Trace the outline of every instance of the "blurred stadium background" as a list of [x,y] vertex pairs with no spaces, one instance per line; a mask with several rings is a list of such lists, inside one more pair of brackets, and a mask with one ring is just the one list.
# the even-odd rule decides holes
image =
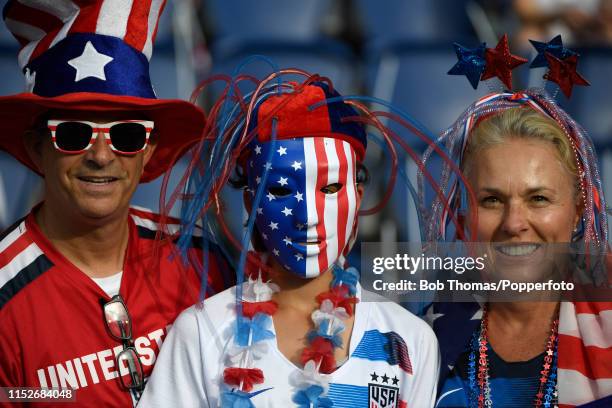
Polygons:
[[[484,82],[475,92],[465,78],[445,75],[457,60],[452,45],[453,40],[472,48],[485,41],[492,48],[503,33],[509,33],[512,51],[526,57],[533,51],[525,38],[548,42],[556,31],[563,32],[565,42],[571,41],[581,54],[578,70],[592,83],[591,87],[576,87],[570,102],[561,94],[556,98],[590,133],[596,142],[607,196],[612,198],[612,97],[608,80],[612,71],[612,50],[609,46],[612,19],[599,21],[601,32],[581,34],[585,27],[595,27],[593,22],[577,27],[562,22],[576,20],[574,15],[556,21],[548,27],[534,25],[544,37],[525,37],[534,33],[533,21],[543,21],[530,10],[525,11],[522,0],[254,0],[169,0],[160,23],[151,68],[152,79],[159,97],[187,99],[199,80],[216,73],[230,73],[247,56],[259,53],[270,58],[280,67],[297,67],[330,77],[341,93],[370,95],[390,101],[436,133],[449,126],[468,104],[489,91]],[[40,199],[41,179],[0,151],[0,231],[25,214]],[[419,239],[416,214],[404,183],[399,182],[392,201],[382,213],[361,219],[361,239],[392,242]],[[25,83],[16,62],[17,44],[2,24],[0,34],[0,96],[21,92]],[[387,163],[380,150],[372,148],[367,162],[372,178],[366,194],[369,198],[365,205],[375,203],[382,193]],[[532,0],[542,6],[541,13],[558,12],[572,3],[589,4],[591,14],[599,19],[612,8],[609,1]],[[157,210],[159,201],[160,180],[139,187],[132,203]],[[543,69],[529,71],[526,63],[514,72],[514,89],[542,85]],[[270,67],[260,62],[246,66],[244,72],[260,76],[270,73]],[[415,182],[417,166],[405,162],[402,167],[406,177]],[[242,213],[241,199],[227,199],[227,211]],[[173,172],[176,177],[185,166],[180,161]],[[241,192],[227,191],[228,197],[240,197]],[[240,217],[229,217],[236,221],[234,228],[240,228]],[[424,146],[415,140],[414,147],[422,152]],[[7,0],[0,0],[2,8]]]

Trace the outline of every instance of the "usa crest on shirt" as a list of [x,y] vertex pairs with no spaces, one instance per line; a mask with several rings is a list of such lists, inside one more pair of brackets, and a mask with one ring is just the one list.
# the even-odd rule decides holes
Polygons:
[[397,386],[399,381],[397,377],[390,378],[387,374],[377,375],[375,372],[369,375],[375,381],[368,383],[368,408],[399,408],[398,402],[399,400],[399,386]]

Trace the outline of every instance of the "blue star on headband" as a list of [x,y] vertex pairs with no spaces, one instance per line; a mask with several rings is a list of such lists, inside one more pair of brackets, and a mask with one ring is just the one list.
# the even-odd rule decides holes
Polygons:
[[483,43],[479,46],[475,48],[467,48],[457,43],[453,43],[458,60],[458,62],[448,71],[447,75],[465,75],[474,89],[477,89],[477,87],[486,64],[485,55],[486,43]]
[[550,66],[546,58],[546,53],[549,53],[561,60],[576,54],[575,52],[570,49],[563,47],[561,35],[556,35],[553,39],[546,43],[533,40],[529,40],[538,53],[530,65],[530,68],[546,67]]

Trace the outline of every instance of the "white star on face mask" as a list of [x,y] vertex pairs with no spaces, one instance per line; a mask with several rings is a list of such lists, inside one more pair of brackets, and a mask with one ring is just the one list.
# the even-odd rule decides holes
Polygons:
[[83,79],[91,77],[97,78],[101,80],[106,81],[105,71],[104,70],[105,66],[113,60],[113,58],[98,52],[90,41],[88,41],[84,48],[83,52],[80,56],[70,60],[67,63],[71,66],[76,69],[75,83]]

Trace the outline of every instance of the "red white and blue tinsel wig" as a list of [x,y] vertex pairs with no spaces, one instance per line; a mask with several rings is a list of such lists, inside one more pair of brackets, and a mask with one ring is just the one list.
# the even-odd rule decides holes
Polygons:
[[[455,167],[460,167],[468,144],[471,131],[484,119],[506,110],[514,108],[532,109],[555,121],[567,138],[573,151],[579,173],[584,212],[579,229],[576,233],[576,239],[583,239],[586,244],[593,244],[605,249],[608,243],[606,208],[594,145],[584,129],[577,123],[541,88],[534,88],[515,93],[507,92],[488,95],[476,101],[456,120],[454,124],[442,133],[437,142],[444,147],[454,162],[454,166],[445,160],[440,170],[440,188],[444,194],[444,199],[436,197],[431,201],[425,199],[424,175],[419,175],[420,197],[420,209],[427,217],[425,236],[427,242],[452,241],[468,231],[458,231],[450,226],[450,215],[454,213],[456,217],[463,218],[467,214],[468,194],[464,191],[467,187],[452,173]],[[430,146],[423,155],[423,162],[427,163],[436,152]],[[475,223],[475,219],[463,224],[463,230]]]
[[[160,208],[165,215],[180,205],[183,226],[178,246],[186,246],[198,225],[206,226],[213,221],[208,210],[215,209],[212,213],[230,242],[240,250],[248,247],[261,203],[267,200],[262,181],[268,174],[264,151],[272,158],[274,154],[290,155],[280,143],[314,137],[333,139],[338,145],[331,150],[324,146],[311,146],[318,159],[329,160],[340,152],[339,146],[348,147],[339,166],[351,168],[353,173],[365,157],[366,136],[381,146],[386,152],[390,169],[387,183],[380,201],[371,208],[359,210],[358,215],[368,215],[378,212],[389,200],[398,177],[398,161],[409,159],[414,161],[436,196],[443,202],[444,195],[435,180],[426,170],[418,153],[411,148],[409,139],[417,137],[448,162],[452,173],[466,185],[465,179],[445,150],[434,142],[435,136],[408,115],[386,102],[375,98],[360,96],[340,96],[327,78],[296,69],[289,69],[275,72],[261,81],[247,75],[217,76],[202,83],[193,93],[192,102],[215,81],[226,85],[208,112],[209,118],[200,143],[193,152],[191,162],[178,187],[170,194],[162,191]],[[236,239],[227,228],[222,209],[221,191],[234,174],[235,168],[250,181],[248,188],[252,196],[251,212],[247,226],[246,235]],[[340,226],[344,233],[354,238],[355,231],[346,226]],[[416,191],[404,177],[413,199],[417,199]],[[450,211],[449,222],[458,227],[459,222]],[[402,128],[406,132],[400,133],[391,129],[391,122]],[[264,170],[251,170],[258,160],[262,162]],[[369,109],[366,105],[383,105],[380,111]],[[316,201],[313,206],[321,216],[323,212]],[[293,160],[299,166],[305,153]],[[303,77],[301,82],[287,81],[288,76],[292,79]],[[342,212],[342,205],[338,205],[337,212]],[[276,146],[264,148],[263,143]],[[307,219],[314,214],[303,214]],[[246,265],[246,254],[243,261]]]

